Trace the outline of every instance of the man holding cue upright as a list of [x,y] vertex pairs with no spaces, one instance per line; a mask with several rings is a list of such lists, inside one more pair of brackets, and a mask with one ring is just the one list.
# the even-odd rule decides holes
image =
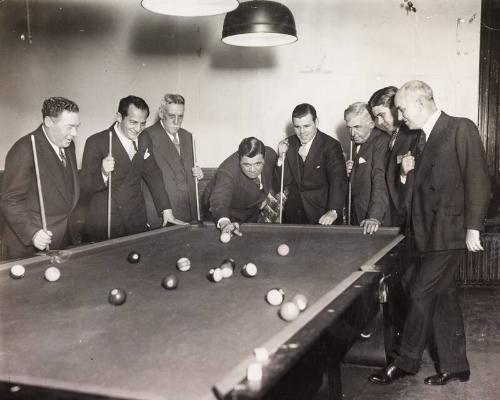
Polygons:
[[[2,187],[1,208],[6,221],[3,239],[6,249],[6,258],[18,258],[31,256],[38,250],[45,250],[49,244],[53,249],[61,249],[72,243],[68,225],[68,220],[77,203],[79,195],[79,184],[74,142],[80,123],[78,105],[72,101],[61,97],[52,97],[45,100],[42,107],[42,124],[34,131],[18,140],[12,147],[7,154]],[[42,196],[44,201],[47,230],[42,229],[42,218],[35,166],[33,147],[36,151]],[[32,147],[32,135],[35,139]]]

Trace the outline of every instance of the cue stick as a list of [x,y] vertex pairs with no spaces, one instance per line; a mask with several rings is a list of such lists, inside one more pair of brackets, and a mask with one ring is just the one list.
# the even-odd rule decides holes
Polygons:
[[[36,148],[35,139],[34,135],[31,135],[31,138],[33,154],[34,163],[36,176],[40,207],[41,216],[42,222],[42,229],[47,233],[47,227],[45,211],[43,196],[41,184],[40,174]],[[49,246],[47,243],[46,250],[49,251]]]
[[[348,219],[347,224],[350,225],[351,225],[351,206],[352,184],[351,182],[352,170],[351,168],[351,173],[349,174],[348,193]],[[350,143],[350,161],[352,161],[353,143],[351,138]]]
[[[112,191],[111,189],[112,185],[112,175],[111,171],[108,175],[108,194],[107,215],[107,235],[108,241],[111,237],[111,213]],[[109,150],[108,157],[112,157],[112,132],[110,129],[109,134]]]
[[285,169],[284,165],[286,154],[287,153],[283,153],[281,164],[281,169],[282,167],[281,173],[280,192],[281,190],[280,201],[280,208],[279,223],[282,224],[282,216],[283,206],[283,202],[284,178],[284,169]]
[[[198,178],[194,176],[195,184],[195,193],[196,197],[197,213],[197,221],[201,221],[200,204],[199,197],[199,193]],[[192,136],[193,162],[195,168],[197,166],[196,147],[194,138]]]

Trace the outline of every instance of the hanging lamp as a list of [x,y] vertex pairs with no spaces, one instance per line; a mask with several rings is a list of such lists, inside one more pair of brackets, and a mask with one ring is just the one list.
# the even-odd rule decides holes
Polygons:
[[193,16],[204,16],[220,14],[229,12],[237,8],[239,4],[237,0],[142,0],[141,3],[142,7],[152,12],[167,15],[192,17]]
[[226,14],[224,21],[222,36],[222,41],[227,44],[239,46],[258,47],[277,46],[292,43],[298,40],[297,35],[294,17],[290,10],[285,6],[279,2],[268,0],[254,0],[240,3],[237,9]]

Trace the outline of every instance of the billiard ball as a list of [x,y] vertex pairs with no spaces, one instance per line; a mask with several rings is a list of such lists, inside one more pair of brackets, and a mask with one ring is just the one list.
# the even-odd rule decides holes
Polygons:
[[227,232],[222,232],[220,236],[220,241],[223,243],[228,243],[231,239],[231,234]]
[[302,294],[297,294],[293,297],[292,302],[295,303],[300,311],[304,311],[307,307],[308,303],[306,296],[305,296]]
[[286,256],[288,255],[290,250],[288,245],[284,244],[280,244],[277,249],[277,253],[281,256]]
[[177,266],[178,270],[183,272],[188,271],[191,267],[191,262],[188,258],[184,257],[181,257],[177,262]]
[[223,278],[222,270],[219,268],[213,268],[209,270],[207,276],[208,280],[215,283],[220,282]]
[[61,274],[60,270],[56,267],[50,267],[46,269],[44,275],[45,279],[50,282],[54,282],[58,280],[60,278]]
[[233,275],[235,267],[235,262],[234,260],[229,258],[224,260],[223,261],[220,267],[220,268],[222,272],[223,278],[229,278]]
[[266,296],[266,300],[270,305],[277,306],[281,304],[283,302],[285,294],[283,290],[279,288],[272,288],[267,292]]
[[247,380],[250,381],[258,381],[262,380],[263,371],[262,368],[262,364],[258,362],[253,362],[248,365],[247,370]]
[[134,264],[135,264],[139,263],[141,257],[140,253],[139,253],[135,251],[131,251],[128,255],[127,259],[129,263]]
[[267,363],[269,360],[269,353],[267,349],[263,347],[258,347],[260,348],[255,348],[254,351],[255,360],[260,363]]
[[257,266],[254,264],[252,263],[248,263],[244,265],[241,271],[244,276],[249,277],[254,277],[257,273]]
[[10,276],[14,279],[19,279],[23,277],[24,277],[25,272],[25,268],[23,265],[17,264],[15,265],[13,265],[10,269]]
[[162,281],[162,285],[164,289],[171,290],[176,289],[178,286],[178,278],[174,275],[167,275]]
[[118,288],[114,288],[109,292],[108,299],[109,303],[113,305],[118,306],[124,304],[126,300],[127,296],[126,291],[122,289]]
[[282,304],[279,311],[279,314],[282,319],[286,321],[291,321],[295,319],[299,315],[300,311],[296,304],[290,301],[289,301]]

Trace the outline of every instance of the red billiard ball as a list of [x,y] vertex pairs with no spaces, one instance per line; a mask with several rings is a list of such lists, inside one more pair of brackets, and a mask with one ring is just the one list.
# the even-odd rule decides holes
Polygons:
[[298,317],[300,311],[296,304],[292,302],[286,302],[281,305],[280,311],[279,309],[279,314],[282,319],[286,321],[291,321]]
[[277,249],[277,253],[281,256],[286,256],[288,255],[290,250],[288,245],[284,244],[280,244]]
[[174,275],[167,275],[162,281],[162,287],[168,290],[173,290],[177,288],[178,286],[178,278]]
[[114,288],[109,292],[108,299],[109,303],[113,305],[118,306],[124,304],[126,300],[127,296],[126,291],[122,289],[118,288]]
[[246,277],[251,277],[249,278],[256,276],[257,272],[257,266],[253,263],[248,263],[244,265],[241,271],[242,274]]
[[285,294],[283,290],[279,288],[271,288],[266,294],[266,300],[270,305],[277,306],[282,304],[284,300]]
[[220,241],[223,243],[229,243],[229,242],[231,239],[231,234],[227,232],[222,232],[220,236]]
[[234,260],[229,258],[224,260],[223,261],[220,267],[220,268],[222,272],[223,278],[229,278],[233,275],[234,271],[236,265]]
[[23,277],[24,277],[25,272],[25,268],[24,266],[20,264],[15,264],[17,265],[12,266],[10,270],[10,276],[14,279],[19,279]]
[[49,282],[54,282],[60,279],[61,274],[60,270],[56,267],[49,267],[45,270],[44,275],[45,279]]
[[137,251],[131,251],[128,255],[127,259],[129,263],[134,264],[135,264],[139,263],[141,256]]
[[207,278],[210,281],[215,283],[220,282],[223,278],[223,274],[221,269],[219,268],[213,268],[208,271]]

